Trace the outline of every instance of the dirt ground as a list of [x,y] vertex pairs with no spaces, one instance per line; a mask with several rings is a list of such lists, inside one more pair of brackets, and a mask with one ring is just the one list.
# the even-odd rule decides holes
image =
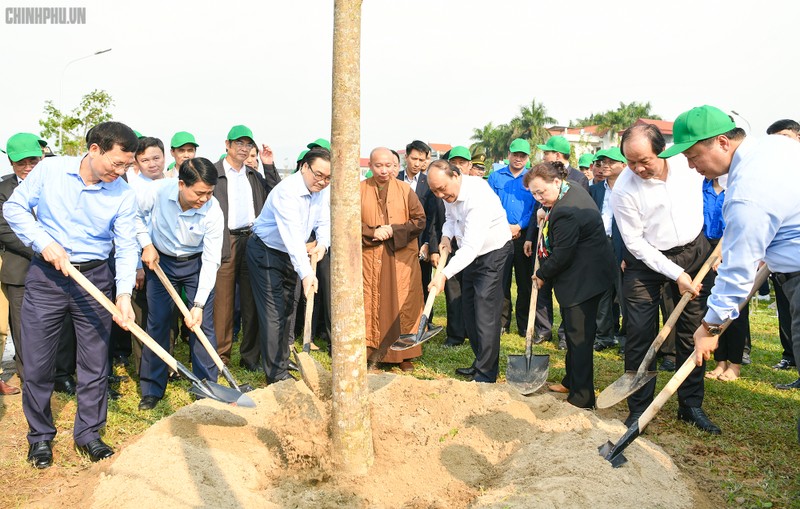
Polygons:
[[[32,496],[34,507],[150,508],[168,506],[175,508],[391,508],[418,509],[531,507],[538,508],[611,507],[622,509],[646,507],[708,507],[708,503],[662,449],[640,436],[625,452],[629,462],[615,470],[597,452],[597,446],[609,439],[616,441],[626,430],[618,420],[605,421],[547,394],[525,398],[506,385],[476,384],[447,379],[432,381],[390,374],[370,375],[375,462],[365,478],[350,478],[338,474],[330,460],[330,402],[317,399],[302,382],[284,382],[250,393],[257,404],[256,409],[237,408],[210,401],[197,402],[156,423],[136,440],[122,446],[112,458],[70,475],[55,467],[30,474],[44,481],[41,496]],[[24,449],[24,433],[17,434],[15,448]]]

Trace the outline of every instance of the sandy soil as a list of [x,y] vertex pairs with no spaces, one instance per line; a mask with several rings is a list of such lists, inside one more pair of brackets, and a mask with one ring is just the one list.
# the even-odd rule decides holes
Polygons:
[[257,409],[236,408],[210,401],[197,402],[160,421],[111,459],[93,466],[95,481],[76,487],[68,485],[36,505],[44,508],[63,505],[103,508],[281,508],[499,508],[510,507],[543,508],[607,507],[622,508],[658,507],[687,508],[695,505],[692,490],[664,451],[640,436],[625,452],[629,462],[617,470],[596,453],[598,444],[617,439],[626,431],[619,421],[605,421],[545,394],[524,398],[508,386],[469,383],[452,380],[423,381],[408,376],[370,375],[375,463],[366,478],[350,478],[338,475],[330,461],[330,402],[317,399],[302,382],[284,382],[250,393],[257,404]]

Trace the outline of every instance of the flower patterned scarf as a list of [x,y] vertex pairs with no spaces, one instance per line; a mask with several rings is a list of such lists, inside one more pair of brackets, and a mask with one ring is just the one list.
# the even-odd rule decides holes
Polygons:
[[[537,248],[537,256],[542,259],[547,258],[551,253],[551,248],[549,238],[549,224],[550,214],[554,206],[549,208],[543,207],[545,211],[545,216],[542,225],[542,230],[540,233],[540,239]],[[561,184],[560,191],[556,203],[562,199],[570,187],[569,183],[564,179]]]

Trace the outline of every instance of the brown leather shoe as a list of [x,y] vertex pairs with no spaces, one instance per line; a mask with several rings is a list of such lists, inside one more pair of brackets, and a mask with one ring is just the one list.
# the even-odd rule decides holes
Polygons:
[[416,369],[415,368],[412,362],[408,361],[403,361],[399,364],[399,368],[404,372],[408,372],[408,373],[412,372]]
[[553,392],[560,393],[565,393],[563,394],[569,393],[569,389],[562,385],[563,384],[557,383],[559,384],[555,384],[549,385],[548,389]]
[[20,389],[16,387],[12,386],[1,380],[0,381],[0,395],[6,396],[7,395],[15,395],[20,393]]

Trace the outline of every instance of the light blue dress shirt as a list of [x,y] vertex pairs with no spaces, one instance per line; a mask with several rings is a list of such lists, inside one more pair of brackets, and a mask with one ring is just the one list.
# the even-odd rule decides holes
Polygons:
[[213,197],[200,208],[183,211],[179,202],[179,179],[160,179],[141,189],[138,195],[139,209],[136,218],[136,232],[139,245],[143,248],[152,243],[159,252],[175,257],[185,256],[200,253],[202,262],[195,301],[205,304],[215,284],[217,271],[220,266],[224,225],[224,217],[217,199]]
[[[79,174],[82,157],[53,157],[42,160],[19,186],[5,204],[3,210],[4,216],[12,229],[25,245],[32,246],[35,252],[40,253],[54,241],[61,245],[69,255],[71,262],[78,263],[108,258],[112,248],[115,248],[117,294],[131,292],[134,285],[138,248],[134,234],[135,230],[136,198],[134,192],[122,178],[109,183],[101,182],[86,186]],[[36,219],[31,213],[36,208]]]
[[722,255],[723,262],[718,271],[716,282],[708,301],[708,311],[705,318],[708,323],[719,324],[729,317],[735,319],[738,315],[738,308],[751,290],[759,262],[763,258],[772,272],[788,273],[800,270],[800,204],[795,183],[800,172],[800,143],[783,136],[773,135],[757,140],[745,139],[735,151],[729,171],[728,186],[723,206],[723,215],[725,226]]
[[312,231],[316,232],[317,243],[327,249],[330,245],[330,186],[319,192],[311,193],[304,183],[302,172],[299,171],[282,180],[269,194],[265,204],[252,227],[254,233],[269,247],[289,254],[294,269],[302,279],[311,274],[311,267],[305,244]]

